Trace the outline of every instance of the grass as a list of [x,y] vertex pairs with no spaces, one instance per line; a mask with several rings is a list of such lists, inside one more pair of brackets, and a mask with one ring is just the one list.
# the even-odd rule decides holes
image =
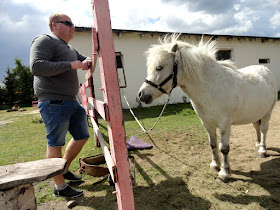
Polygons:
[[[23,112],[5,112],[5,110],[0,110],[0,120],[13,121],[2,126],[0,126],[0,147],[5,149],[1,151],[0,161],[0,165],[4,165],[41,159],[45,158],[46,143],[45,136],[45,130],[39,114],[26,114]],[[193,137],[193,141],[189,141],[189,148],[199,137],[194,133],[203,133],[200,122],[189,104],[179,104],[175,105],[169,105],[162,117],[160,121],[151,133],[158,138],[165,138],[167,130],[173,133],[180,133],[184,130],[189,130],[194,132]],[[159,107],[141,108],[132,109],[140,121],[146,128],[152,127],[156,120],[163,106],[157,106]],[[124,110],[123,114],[125,122],[125,126],[127,139],[132,135],[136,136],[141,139],[146,136],[132,116],[129,110]],[[76,171],[79,167],[78,158],[98,154],[102,152],[100,148],[95,148],[93,140],[94,135],[92,129],[90,128],[91,139],[86,144],[77,158],[73,162],[70,169]],[[53,199],[50,195],[51,193],[46,193],[46,188],[49,188],[47,192],[51,189],[45,182],[38,184],[37,189],[38,192],[37,199],[38,204]],[[106,141],[108,142],[108,138],[105,120],[99,119],[100,128]],[[66,144],[71,137],[67,133],[66,140]],[[35,108],[29,107],[26,111],[31,111]],[[40,192],[42,188],[45,192]],[[164,140],[168,141],[168,137]],[[88,179],[92,180],[92,176]]]
[[[199,119],[194,112],[190,104],[168,105],[161,119],[150,135],[158,147],[148,150],[129,152],[135,157],[136,179],[137,186],[133,189],[134,193],[136,209],[143,210],[168,209],[278,209],[280,202],[279,196],[280,192],[279,184],[280,178],[277,170],[272,169],[280,165],[280,159],[276,156],[261,162],[257,158],[247,159],[240,158],[239,165],[240,171],[235,168],[235,173],[231,182],[225,184],[215,183],[216,172],[208,171],[211,158],[211,152],[208,145],[207,135]],[[0,126],[0,144],[1,150],[0,165],[36,160],[45,158],[46,141],[45,136],[45,130],[38,114],[25,114],[21,112],[10,112],[0,111],[0,121],[10,121],[10,123]],[[85,195],[78,200],[78,205],[75,209],[81,210],[86,209],[104,209],[108,210],[117,208],[116,196],[112,193],[116,190],[106,181],[101,178],[88,176],[83,174],[83,183],[74,184],[73,186],[83,190]],[[35,184],[36,199],[39,209],[67,209],[65,199],[52,196],[54,182],[49,179]],[[127,140],[133,135],[148,143],[153,144],[149,138],[141,129],[128,110],[123,110]],[[154,107],[132,109],[140,121],[147,129],[153,126],[163,106]],[[70,170],[77,172],[79,167],[78,158],[85,157],[101,153],[101,149],[94,147],[92,126],[90,128],[91,139],[86,143],[81,152],[71,165]],[[106,141],[108,141],[106,123],[100,119],[100,128]],[[255,169],[249,169],[248,164],[256,166],[263,165],[262,171]],[[243,156],[236,150],[231,150],[231,157]],[[232,163],[237,164],[236,158],[232,158]],[[71,137],[67,133],[67,142]],[[28,108],[29,112],[35,108]]]

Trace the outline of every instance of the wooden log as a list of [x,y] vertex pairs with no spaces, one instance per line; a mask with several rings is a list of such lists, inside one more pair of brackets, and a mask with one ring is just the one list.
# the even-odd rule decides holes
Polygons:
[[28,184],[26,185],[18,186],[11,189],[7,190],[0,191],[0,209],[3,210],[17,210],[15,209],[23,210],[30,209],[28,210],[33,210],[37,209],[36,199],[35,197],[34,188],[32,184]]
[[93,117],[90,117],[93,125],[94,130],[97,136],[105,158],[107,166],[111,176],[114,183],[116,182],[116,167],[114,162],[112,158],[108,148],[100,131],[98,126],[94,120]]
[[85,76],[87,82],[87,80],[91,77],[95,70],[97,59],[99,45],[98,44],[96,29],[94,28],[92,28],[92,63],[91,67],[87,72]]
[[8,189],[22,185],[28,184],[41,181],[50,178],[59,174],[63,173],[66,164],[66,160],[61,158],[49,158],[51,159],[46,159],[27,162],[9,165],[0,166],[0,190]]
[[[106,107],[106,103],[96,99],[92,97],[88,97],[88,103],[92,105],[99,114],[104,120],[109,121],[109,116],[108,111]],[[93,116],[93,110],[89,110],[89,115],[92,116]]]

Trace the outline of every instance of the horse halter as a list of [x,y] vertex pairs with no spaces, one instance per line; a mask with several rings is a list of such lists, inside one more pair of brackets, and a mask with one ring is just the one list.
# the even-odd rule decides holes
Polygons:
[[[158,85],[146,79],[145,80],[146,83],[157,89],[163,93],[168,95],[171,94],[172,90],[177,86],[177,77],[178,65],[176,61],[175,60],[175,54],[173,60],[174,62],[173,67],[173,71],[171,75],[170,75],[162,82]],[[161,87],[164,85],[170,80],[173,79],[172,83],[172,87],[169,93],[169,94]],[[173,48],[175,47],[172,48],[172,52],[176,52],[178,47],[179,46],[175,45],[177,47]]]

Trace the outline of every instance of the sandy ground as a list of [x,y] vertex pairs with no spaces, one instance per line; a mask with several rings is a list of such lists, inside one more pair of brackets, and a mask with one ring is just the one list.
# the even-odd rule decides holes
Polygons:
[[[25,114],[37,114],[39,113],[39,109],[34,109],[36,110],[28,111],[15,111],[10,113],[13,115],[15,115],[19,117],[24,115]],[[13,122],[13,120],[11,119],[7,120],[3,119],[0,119],[0,126],[4,126],[5,124]],[[15,119],[17,119],[16,117]]]
[[[237,146],[238,145],[244,147],[244,149],[247,147],[252,149],[252,146],[256,143],[252,140],[256,140],[256,134],[252,124],[247,124],[249,125],[233,126],[232,127],[231,136],[230,140],[232,144]],[[278,101],[272,113],[272,114],[267,135],[267,145],[269,154],[273,154],[276,152],[273,152],[271,148],[275,147],[279,147],[280,139],[280,101]]]
[[[278,101],[273,111],[267,136],[267,146],[269,158],[257,158],[257,152],[255,146],[256,135],[255,130],[252,125],[232,126],[230,142],[231,149],[229,155],[232,172],[232,181],[224,185],[216,185],[212,176],[217,174],[208,172],[211,159],[210,147],[204,147],[194,150],[184,148],[183,144],[187,137],[181,136],[177,134],[170,134],[170,138],[174,141],[168,143],[168,149],[172,155],[166,155],[156,148],[135,153],[136,160],[138,161],[137,176],[139,177],[144,174],[148,181],[146,185],[140,182],[138,187],[134,189],[137,209],[161,209],[157,207],[160,205],[167,207],[162,209],[194,209],[192,205],[197,205],[197,209],[268,209],[267,204],[272,209],[280,209],[280,188],[278,187],[280,182],[279,172],[280,154],[280,101]],[[89,197],[85,196],[83,205],[80,204],[73,209],[94,209],[95,203],[101,201],[96,191],[95,197]],[[67,209],[66,201],[59,202],[50,202],[39,205],[37,209]],[[158,176],[152,175],[152,171],[158,171]],[[160,201],[163,195],[167,197],[166,201]],[[152,197],[145,198],[146,194]],[[171,191],[173,187],[175,192]],[[176,156],[174,161],[173,155]],[[177,144],[173,143],[177,140]],[[153,190],[153,194],[149,193]],[[181,203],[181,207],[177,206]]]

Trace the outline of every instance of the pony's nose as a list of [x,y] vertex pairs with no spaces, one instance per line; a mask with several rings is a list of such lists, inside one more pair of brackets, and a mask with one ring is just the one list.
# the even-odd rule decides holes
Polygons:
[[147,104],[150,104],[152,101],[152,95],[148,94],[148,95],[143,94],[141,90],[138,94],[138,96],[140,100],[141,101]]
[[138,96],[141,101],[142,94],[141,90],[140,92],[139,90]]

